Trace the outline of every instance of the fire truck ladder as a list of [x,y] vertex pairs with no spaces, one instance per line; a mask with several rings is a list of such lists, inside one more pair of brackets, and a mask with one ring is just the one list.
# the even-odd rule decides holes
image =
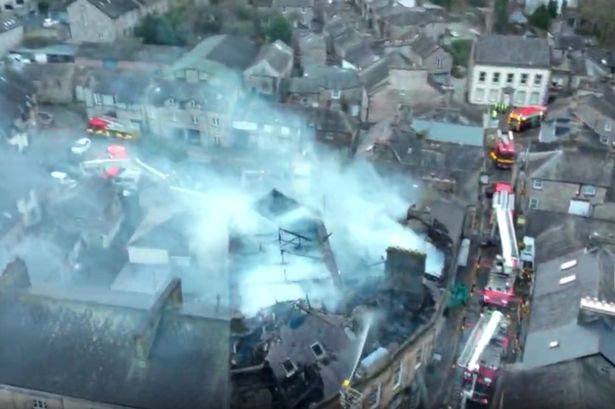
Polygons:
[[505,267],[511,270],[517,266],[519,259],[519,253],[513,217],[514,203],[514,194],[502,191],[494,194],[493,202],[500,239],[502,255],[505,261]]
[[504,315],[499,311],[493,311],[482,316],[476,326],[473,330],[458,360],[458,365],[470,371],[476,371],[479,367],[480,356],[489,344],[491,340],[497,333]]

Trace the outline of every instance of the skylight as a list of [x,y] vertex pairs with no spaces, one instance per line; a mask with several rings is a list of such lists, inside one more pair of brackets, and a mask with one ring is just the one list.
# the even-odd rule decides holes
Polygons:
[[559,282],[560,285],[564,285],[572,282],[576,280],[576,275],[569,275],[571,276],[567,276],[560,279]]
[[549,348],[552,349],[559,347],[559,342],[557,341],[551,341],[549,344]]
[[561,266],[561,271],[569,269],[577,265],[577,260],[575,259],[576,260],[572,260],[562,263]]

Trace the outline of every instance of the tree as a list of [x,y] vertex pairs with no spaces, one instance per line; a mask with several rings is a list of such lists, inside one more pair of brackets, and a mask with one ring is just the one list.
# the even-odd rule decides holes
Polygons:
[[603,45],[610,46],[615,45],[615,13],[609,11],[613,8],[612,0],[585,0],[579,3],[579,13],[582,21],[586,22],[586,27],[591,33],[596,35],[598,39]]
[[277,40],[280,40],[289,45],[291,44],[292,35],[292,31],[291,26],[289,22],[284,16],[280,15],[275,15],[271,20],[267,30],[267,37],[270,42],[273,42]]
[[184,40],[178,34],[177,20],[171,15],[166,15],[160,16],[150,15],[145,17],[140,25],[135,30],[136,36],[142,38],[144,44],[171,45],[184,45]]
[[494,15],[493,30],[498,33],[505,33],[508,28],[508,0],[495,0],[494,9]]
[[549,9],[546,5],[541,5],[531,14],[528,20],[531,25],[542,30],[548,30],[550,25],[551,19],[551,14]]
[[447,48],[447,51],[451,54],[453,58],[453,62],[455,66],[460,66],[467,67],[468,65],[472,44],[472,40],[453,40]]
[[553,18],[557,17],[558,13],[558,4],[556,0],[549,0],[547,7],[550,17]]

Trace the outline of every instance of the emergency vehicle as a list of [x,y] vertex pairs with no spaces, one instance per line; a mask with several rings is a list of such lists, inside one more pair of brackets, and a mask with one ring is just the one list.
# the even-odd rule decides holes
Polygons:
[[508,347],[508,321],[504,314],[498,311],[489,311],[483,314],[472,331],[457,361],[457,365],[463,369],[462,392],[462,402],[472,401],[484,405],[488,404],[502,364],[502,360]]
[[483,304],[506,308],[515,296],[514,289],[515,280],[520,267],[520,255],[516,235],[514,221],[515,197],[512,186],[507,183],[501,182],[496,184],[495,190],[492,201],[492,236],[498,235],[500,244],[499,248],[500,252],[489,274],[488,282],[483,291]]
[[498,130],[496,136],[496,140],[491,149],[489,154],[496,167],[503,169],[509,169],[514,166],[516,159],[516,148],[514,139],[512,132],[504,133]]
[[93,116],[88,121],[88,132],[97,135],[101,135],[109,137],[113,137],[126,140],[131,140],[136,139],[139,135],[139,130],[138,126],[127,121],[117,120],[119,119],[106,116]]
[[540,126],[540,125],[546,114],[546,107],[540,106],[529,106],[515,109],[510,112],[508,116],[508,121],[509,129],[518,132],[531,128]]

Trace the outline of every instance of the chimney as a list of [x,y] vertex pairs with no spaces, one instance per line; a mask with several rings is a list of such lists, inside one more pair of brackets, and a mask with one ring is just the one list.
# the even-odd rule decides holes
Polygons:
[[14,261],[8,263],[0,277],[0,288],[19,288],[24,289],[30,287],[31,283],[26,264],[21,258],[17,257]]
[[385,264],[385,275],[389,288],[394,290],[407,292],[422,297],[424,294],[425,289],[423,285],[423,279],[426,267],[426,254],[398,247],[389,247],[387,250],[387,256]]

